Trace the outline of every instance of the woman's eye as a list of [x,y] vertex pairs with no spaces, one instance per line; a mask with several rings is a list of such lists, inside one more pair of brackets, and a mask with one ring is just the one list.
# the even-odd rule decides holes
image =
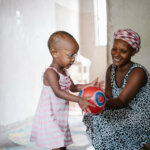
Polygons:
[[116,49],[117,48],[112,48],[112,51],[115,51]]
[[123,53],[126,53],[127,51],[123,49],[121,49],[122,54]]

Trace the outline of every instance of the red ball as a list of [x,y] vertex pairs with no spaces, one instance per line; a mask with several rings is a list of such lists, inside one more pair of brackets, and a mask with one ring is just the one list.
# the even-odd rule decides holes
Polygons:
[[102,112],[104,108],[106,103],[106,99],[104,94],[100,88],[96,87],[93,87],[89,86],[91,87],[86,87],[80,91],[80,92],[79,96],[84,97],[92,97],[87,101],[90,103],[95,105],[95,107],[89,106],[89,108],[92,114],[97,114]]

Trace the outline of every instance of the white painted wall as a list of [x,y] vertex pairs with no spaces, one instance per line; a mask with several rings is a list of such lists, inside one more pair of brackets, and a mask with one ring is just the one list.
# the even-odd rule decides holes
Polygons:
[[[68,1],[70,0],[64,0],[64,4],[63,2],[62,4],[63,1],[61,0],[61,1],[59,0],[55,5],[55,15],[56,13],[55,17],[56,23],[55,21],[56,25],[56,30],[64,30],[68,32],[74,36],[78,43],[80,42],[79,29],[80,28],[79,25],[79,5],[78,0]],[[60,1],[61,3],[59,3]]]
[[97,77],[99,77],[99,80],[103,80],[105,79],[106,65],[107,60],[107,55],[106,46],[96,46],[95,36],[94,13],[94,5],[93,0],[81,0],[80,3],[80,44],[81,54],[91,60],[90,76],[90,80],[94,80]]
[[150,72],[150,58],[149,60],[150,52],[150,38],[149,40],[150,34],[150,0],[107,0],[108,20],[108,64],[112,63],[111,62],[110,50],[111,50],[113,39],[112,39],[114,31],[115,31],[121,28],[130,28],[134,30],[140,34],[141,38],[141,48],[140,52],[136,54],[133,58],[133,61],[143,64]]
[[[37,105],[39,94],[40,94],[42,79],[41,77],[45,67],[50,63],[51,59],[48,51],[47,44],[47,40],[49,36],[55,29],[55,24],[50,22],[55,22],[54,5],[53,0],[51,2],[47,0],[47,1],[34,0],[30,1],[18,0],[0,0],[0,22],[1,26],[0,31],[0,67],[1,71],[0,80],[0,125],[6,125],[10,123],[22,120],[33,114]],[[18,16],[15,14],[17,10]],[[19,15],[20,11],[20,17]]]
[[[15,122],[23,120],[29,117],[34,115],[38,102],[42,85],[42,75],[45,69],[51,62],[51,57],[48,50],[47,45],[47,41],[51,33],[57,30],[64,29],[57,25],[57,12],[58,14],[57,6],[67,7],[67,9],[71,10],[74,15],[69,22],[70,16],[62,16],[62,25],[67,22],[70,24],[69,30],[77,39],[79,42],[79,36],[77,31],[78,27],[74,30],[76,23],[78,16],[76,12],[78,11],[78,0],[73,0],[68,2],[68,0],[43,0],[45,1],[37,0],[0,0],[0,68],[1,72],[0,77],[0,126],[4,126]],[[74,22],[70,22],[73,20]],[[71,24],[75,25],[71,26]],[[65,29],[67,30],[67,26]]]

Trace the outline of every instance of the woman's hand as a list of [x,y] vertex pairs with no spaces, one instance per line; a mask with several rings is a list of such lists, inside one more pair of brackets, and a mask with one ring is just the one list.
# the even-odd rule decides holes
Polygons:
[[100,81],[99,83],[98,78],[98,77],[93,81],[92,80],[91,85],[97,87],[99,87],[104,93],[105,87],[104,81]]
[[99,81],[98,83],[99,78],[97,77],[96,79],[89,84],[89,86],[94,86],[98,87],[99,85]]

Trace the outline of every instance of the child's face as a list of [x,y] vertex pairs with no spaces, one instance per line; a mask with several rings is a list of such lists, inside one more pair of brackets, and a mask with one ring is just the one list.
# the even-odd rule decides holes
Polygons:
[[68,69],[74,62],[75,61],[75,57],[78,51],[79,47],[77,43],[74,39],[67,37],[65,39],[61,39],[59,42],[59,45],[57,45],[57,57],[55,57],[55,60],[56,62],[60,67]]
[[125,65],[131,61],[131,56],[132,56],[134,55],[136,51],[133,49],[132,48],[128,43],[124,41],[119,39],[115,39],[111,52],[113,63],[113,64],[117,66],[121,66]]

